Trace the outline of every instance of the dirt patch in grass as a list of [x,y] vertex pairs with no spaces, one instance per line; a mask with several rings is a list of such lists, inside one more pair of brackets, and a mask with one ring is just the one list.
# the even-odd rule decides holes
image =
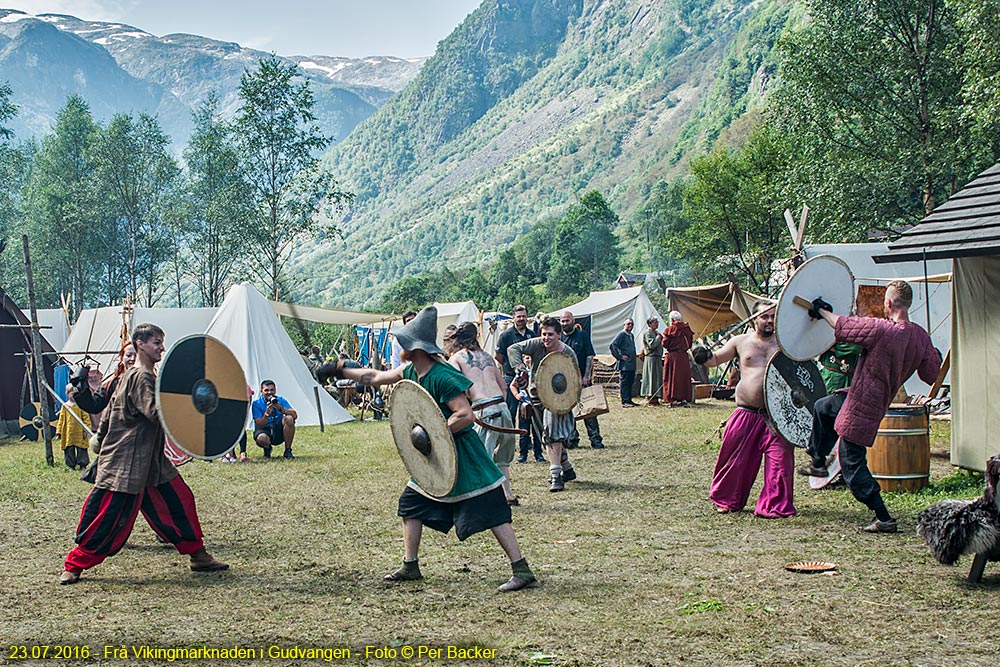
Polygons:
[[[252,459],[248,464],[191,463],[181,470],[195,493],[209,551],[233,565],[227,573],[199,575],[188,572],[186,558],[158,544],[141,517],[127,547],[68,588],[56,583],[88,487],[63,467],[45,467],[39,443],[0,443],[0,531],[3,662],[10,662],[10,645],[86,645],[99,659],[105,647],[245,647],[266,652],[251,660],[174,660],[172,664],[326,664],[322,655],[267,657],[268,648],[348,647],[353,653],[347,664],[640,665],[994,665],[1000,648],[992,628],[1000,590],[1000,570],[991,563],[981,586],[967,585],[968,557],[952,568],[938,565],[914,531],[916,513],[940,497],[976,497],[982,490],[978,475],[955,475],[947,459],[948,423],[934,422],[931,491],[885,496],[902,529],[897,535],[866,535],[856,529],[871,517],[844,489],[810,492],[803,478],[796,478],[797,517],[783,520],[758,519],[749,512],[717,516],[706,497],[719,442],[714,433],[733,405],[708,401],[690,409],[616,408],[600,421],[608,449],[572,451],[579,477],[564,493],[548,494],[546,464],[513,465],[514,488],[523,505],[514,509],[514,528],[542,585],[518,594],[502,595],[493,590],[511,573],[502,552],[487,532],[463,542],[426,530],[420,560],[426,580],[398,585],[384,583],[381,576],[395,568],[402,554],[401,530],[394,510],[406,477],[384,421],[299,430],[294,461]],[[798,559],[832,561],[839,567],[835,576],[792,574],[782,566]],[[31,660],[36,664],[167,664],[167,660],[130,655],[127,659]],[[496,648],[495,658],[446,658],[447,646]],[[441,657],[402,657],[400,650],[422,646],[443,649]],[[394,648],[397,658],[364,657],[365,646]]]

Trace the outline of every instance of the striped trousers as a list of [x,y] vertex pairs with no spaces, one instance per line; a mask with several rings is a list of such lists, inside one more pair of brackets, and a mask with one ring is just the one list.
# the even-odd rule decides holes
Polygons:
[[140,511],[156,534],[173,545],[182,554],[192,554],[203,547],[203,535],[198,519],[193,494],[179,474],[171,480],[158,486],[147,487],[138,494],[129,494],[93,487],[84,504],[75,539],[77,546],[67,554],[64,566],[66,570],[81,571],[95,566],[117,553],[125,545]]

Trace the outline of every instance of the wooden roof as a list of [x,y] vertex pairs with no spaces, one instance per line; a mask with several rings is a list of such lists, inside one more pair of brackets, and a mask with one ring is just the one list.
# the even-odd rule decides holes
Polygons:
[[1000,254],[1000,162],[983,172],[961,190],[889,245],[886,254],[873,257],[875,263],[883,263],[991,255]]

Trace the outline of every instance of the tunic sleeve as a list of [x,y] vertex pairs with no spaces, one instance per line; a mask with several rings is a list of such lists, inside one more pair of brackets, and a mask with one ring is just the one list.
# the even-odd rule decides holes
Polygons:
[[837,319],[835,330],[835,337],[837,341],[858,344],[865,348],[871,348],[875,342],[887,327],[891,326],[888,321],[877,318],[863,317],[842,316]]
[[128,401],[135,414],[141,414],[151,422],[158,423],[159,419],[155,393],[155,379],[151,373],[139,373],[132,376],[130,383],[134,383],[129,388]]
[[930,385],[934,384],[940,371],[942,361],[939,353],[929,342],[926,346],[927,352],[918,367],[917,372],[921,380]]
[[507,358],[511,368],[516,371],[524,368],[523,357],[524,353],[524,349],[531,339],[511,344],[507,349]]

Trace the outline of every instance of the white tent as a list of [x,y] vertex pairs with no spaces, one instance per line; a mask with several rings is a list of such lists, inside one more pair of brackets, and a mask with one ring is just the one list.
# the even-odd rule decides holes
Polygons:
[[243,368],[254,391],[259,392],[261,380],[268,379],[275,381],[278,394],[286,398],[299,415],[297,425],[320,425],[320,409],[324,425],[350,421],[354,418],[315,381],[268,301],[250,284],[245,282],[232,287],[205,332],[222,341],[230,348]]
[[127,329],[128,323],[123,321],[123,308],[118,305],[83,310],[72,328],[66,340],[59,350],[65,360],[71,363],[79,363],[88,357],[96,362],[103,373],[113,369],[115,356],[121,347],[123,323]]
[[651,317],[656,317],[662,322],[662,318],[641,286],[631,288],[592,292],[587,298],[580,302],[555,311],[551,315],[558,318],[565,310],[571,311],[576,318],[591,316],[591,339],[596,355],[610,355],[610,344],[619,331],[623,330],[624,320],[631,317],[636,324],[632,335],[646,330],[645,322]]
[[[67,319],[66,312],[60,308],[54,308],[50,309],[36,309],[39,326],[43,327],[40,332],[45,339],[47,340],[54,350],[60,350],[68,337],[70,328]],[[30,310],[21,309],[29,323],[31,319]]]
[[306,306],[284,302],[271,301],[270,304],[273,310],[279,315],[307,321],[346,325],[362,325],[389,322],[398,316],[390,314],[369,313],[342,309],[334,309]]
[[437,309],[438,314],[437,323],[437,345],[443,345],[443,336],[445,328],[450,325],[456,325],[463,322],[469,322],[480,323],[480,314],[479,310],[473,301],[467,301],[464,302],[440,303],[436,302],[433,304]]
[[[838,244],[816,245],[806,247],[805,252],[807,259],[819,255],[832,255],[844,261],[852,271],[856,285],[886,285],[890,280],[901,279],[909,281],[913,290],[913,303],[909,311],[910,319],[924,328],[930,333],[933,343],[943,356],[951,347],[952,313],[952,285],[950,281],[924,282],[925,267],[923,261],[917,261],[876,264],[871,257],[886,254],[888,245],[883,243],[864,243],[860,244]],[[950,273],[952,268],[950,259],[927,260],[926,271],[928,278]],[[907,393],[926,395],[930,388],[914,374],[904,385]]]
[[135,308],[126,316],[122,305],[83,310],[65,342],[58,349],[66,360],[72,363],[82,361],[87,355],[95,360],[105,374],[113,369],[117,352],[121,347],[123,323],[127,333],[136,325],[142,323],[154,323],[165,331],[164,344],[168,348],[179,339],[189,335],[204,333],[216,312],[217,308]]

